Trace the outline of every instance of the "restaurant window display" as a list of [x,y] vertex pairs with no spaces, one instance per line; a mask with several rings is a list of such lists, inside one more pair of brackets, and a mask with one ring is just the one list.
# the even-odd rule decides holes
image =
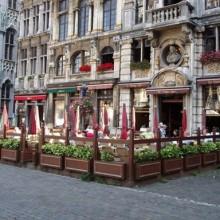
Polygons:
[[135,112],[136,126],[136,130],[140,130],[140,128],[145,128],[149,127],[149,97],[146,93],[145,89],[141,88],[142,89],[134,89],[134,104]]
[[205,110],[205,120],[206,124],[205,124],[207,132],[211,132],[214,126],[219,132],[220,130],[220,86],[208,86],[204,88],[205,98],[204,108]]

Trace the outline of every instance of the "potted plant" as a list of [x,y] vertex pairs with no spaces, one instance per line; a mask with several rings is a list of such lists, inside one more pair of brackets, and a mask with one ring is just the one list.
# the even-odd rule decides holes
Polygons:
[[93,156],[93,151],[91,147],[85,146],[70,146],[72,145],[68,146],[67,147],[65,151],[65,169],[67,170],[81,172],[87,173],[91,172],[91,160]]
[[186,145],[182,147],[182,150],[184,158],[184,169],[187,170],[188,170],[202,166],[201,165],[201,155],[199,151],[199,147],[196,145]]
[[112,63],[104,63],[97,66],[97,72],[102,72],[100,73],[107,71],[115,69],[114,68],[114,64]]
[[84,65],[80,67],[80,72],[85,72],[86,73],[91,72],[91,66],[89,65]]
[[154,151],[150,149],[146,149],[139,151],[135,152],[134,156],[135,160],[135,176],[137,180],[144,179],[142,178],[152,177],[160,175],[161,171],[161,161],[159,160],[159,156],[158,152]]
[[11,139],[11,138],[9,139],[5,139],[1,140],[0,144],[1,146],[1,159],[17,162],[18,162],[19,158],[19,153],[20,141],[16,139]]
[[101,151],[101,160],[95,160],[94,163],[94,174],[102,176],[104,176],[119,179],[124,179],[125,177],[125,163],[121,162],[114,162],[114,156],[112,153],[105,151]]
[[40,165],[44,167],[47,167],[59,169],[63,169],[63,162],[64,156],[63,158],[65,151],[65,147],[63,144],[53,143],[54,144],[49,143],[42,146],[42,152],[40,156]]
[[207,143],[202,143],[202,144],[199,148],[200,151],[202,155],[202,165],[205,166],[209,165],[214,164],[217,162],[217,156],[216,152],[217,148],[215,143],[211,142],[205,142]]
[[220,142],[217,142],[215,143],[216,145],[217,159],[217,162],[220,163]]
[[183,167],[182,155],[182,151],[181,150],[177,145],[173,144],[168,144],[162,149],[161,149],[160,153],[162,160],[162,172],[163,174],[167,174],[176,173],[181,171]]

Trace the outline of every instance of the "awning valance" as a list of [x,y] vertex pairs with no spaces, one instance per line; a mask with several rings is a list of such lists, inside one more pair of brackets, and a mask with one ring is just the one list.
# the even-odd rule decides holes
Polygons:
[[198,85],[220,85],[220,77],[215,77],[209,78],[211,77],[207,78],[209,77],[205,78],[197,78],[197,80],[196,80]]
[[148,94],[184,94],[189,93],[190,89],[190,87],[176,87],[160,88],[156,88],[150,87],[152,88],[147,88],[146,90]]
[[34,101],[42,100],[46,100],[47,96],[45,95],[20,95],[22,96],[18,95],[20,96],[15,96],[15,100],[18,101],[25,101],[29,100]]
[[119,84],[119,87],[122,88],[146,88],[150,86],[150,81],[148,82],[141,82],[127,83],[123,83]]
[[[101,84],[87,85],[87,87],[89,90],[93,90],[108,89],[112,89],[113,87],[113,83],[110,83],[106,84]],[[80,90],[81,86],[77,86],[77,90]]]
[[76,92],[76,88],[60,88],[56,89],[48,89],[48,91],[46,92],[51,93],[69,93]]

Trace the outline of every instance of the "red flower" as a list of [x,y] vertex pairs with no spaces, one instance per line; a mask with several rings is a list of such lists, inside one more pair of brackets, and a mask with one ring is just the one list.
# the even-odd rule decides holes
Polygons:
[[84,65],[80,67],[80,72],[91,72],[91,66],[89,65]]
[[210,51],[212,52],[207,52],[203,53],[200,59],[200,60],[202,64],[206,64],[216,61],[220,61],[220,51]]
[[113,70],[114,68],[114,64],[112,63],[105,63],[103,64],[99,64],[101,65],[97,66],[97,72],[100,72],[109,70]]

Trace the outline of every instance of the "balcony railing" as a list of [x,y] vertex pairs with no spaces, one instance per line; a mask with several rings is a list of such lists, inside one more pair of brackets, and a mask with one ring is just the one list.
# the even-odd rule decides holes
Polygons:
[[153,27],[151,26],[169,25],[171,24],[174,25],[181,22],[185,22],[189,20],[190,19],[193,7],[192,6],[188,1],[183,1],[177,4],[166,6],[162,8],[150,10],[146,11],[146,18],[147,26]]

